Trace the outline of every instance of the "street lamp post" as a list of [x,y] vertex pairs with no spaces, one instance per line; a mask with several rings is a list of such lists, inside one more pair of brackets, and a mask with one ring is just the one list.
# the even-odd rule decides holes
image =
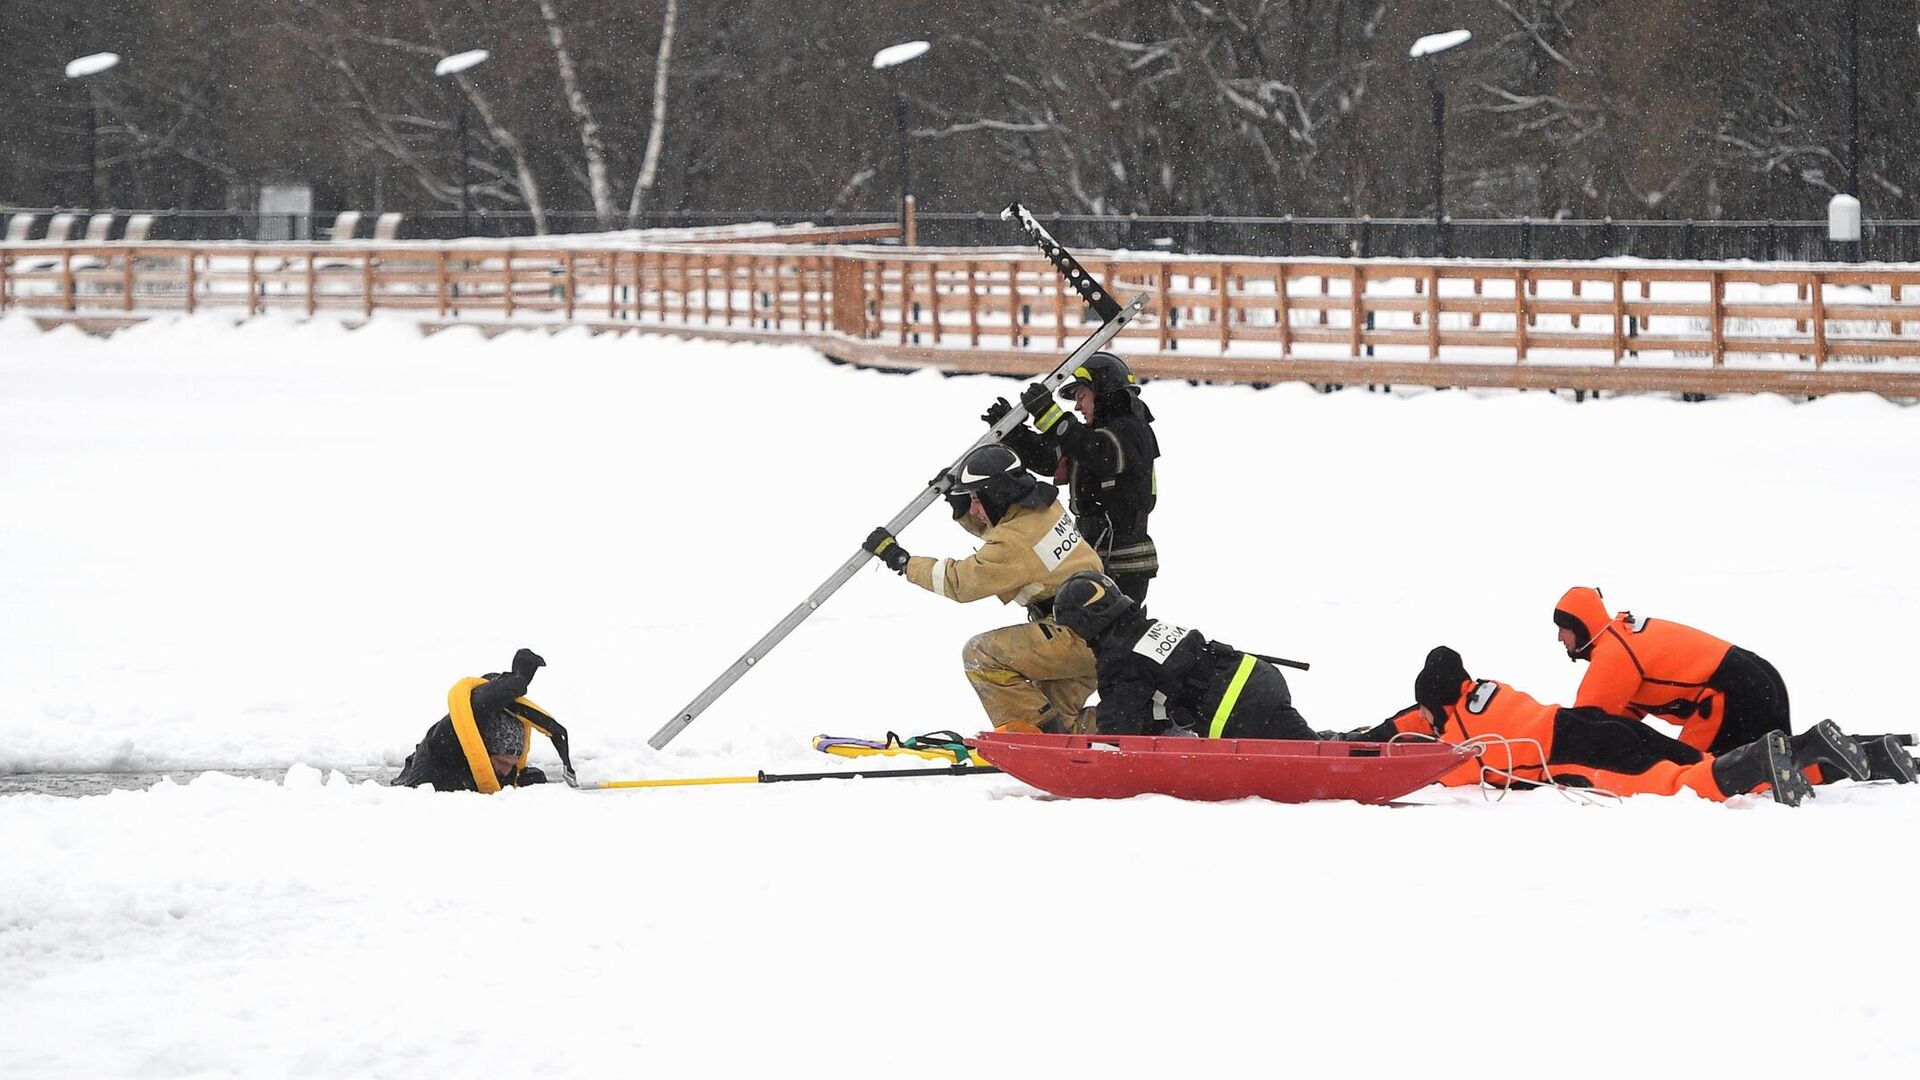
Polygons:
[[[462,237],[470,233],[469,216],[469,194],[467,114],[464,95],[456,80],[455,91],[457,110],[456,121],[459,169],[459,206]],[[452,77],[472,68],[490,59],[489,50],[470,50],[442,58],[435,66],[435,77]]]
[[1849,100],[1850,124],[1849,147],[1849,193],[1857,198],[1860,194],[1859,171],[1859,61],[1858,0],[1849,0],[1848,7],[1849,42]]
[[[1438,61],[1427,63],[1433,129],[1432,180],[1436,253],[1441,256],[1449,255],[1445,227],[1444,174],[1444,97],[1439,78]],[[1435,57],[1469,41],[1472,33],[1464,28],[1437,34],[1424,36],[1415,41],[1409,52],[1410,59],[1418,60]]]
[[[92,84],[88,83],[88,201],[90,210],[107,201],[99,186],[98,154],[97,150],[100,104],[100,97]],[[66,65],[64,71],[66,79],[83,81],[112,69],[120,63],[121,57],[113,52],[101,52],[77,58]]]
[[893,45],[881,50],[874,55],[872,63],[875,70],[886,71],[893,92],[898,133],[899,213],[903,231],[907,224],[910,198],[907,117],[905,100],[894,68],[918,58],[930,50],[930,43],[922,39]]

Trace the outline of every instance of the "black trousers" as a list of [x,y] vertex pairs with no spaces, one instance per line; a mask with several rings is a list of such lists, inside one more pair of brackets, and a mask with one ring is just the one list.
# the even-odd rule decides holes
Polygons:
[[1574,765],[1631,775],[1643,773],[1659,762],[1694,764],[1702,760],[1702,752],[1637,720],[1611,715],[1595,707],[1561,708],[1555,716],[1553,745],[1548,764]]
[[[1313,740],[1319,737],[1292,703],[1289,686],[1279,669],[1264,661],[1256,662],[1221,733],[1224,738]],[[1201,722],[1210,725],[1212,716],[1201,717]]]
[[1792,733],[1788,691],[1781,676],[1769,661],[1736,645],[1730,649],[1710,680],[1710,685],[1722,692],[1724,713],[1717,734],[1708,749],[1710,753],[1719,754],[1754,741],[1773,729]]
[[1152,575],[1136,574],[1111,574],[1111,578],[1124,594],[1138,604],[1144,603]]

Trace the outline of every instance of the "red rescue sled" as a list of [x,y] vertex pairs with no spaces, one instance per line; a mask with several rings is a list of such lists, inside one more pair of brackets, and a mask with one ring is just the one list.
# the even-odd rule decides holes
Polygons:
[[1036,788],[1061,797],[1124,798],[1152,792],[1189,800],[1216,801],[1254,797],[1289,803],[1345,798],[1365,803],[1386,803],[1435,781],[1471,756],[1455,745],[1427,742],[1371,743],[1276,740],[1238,740],[1183,737],[1060,735],[984,732],[969,741],[991,765]]

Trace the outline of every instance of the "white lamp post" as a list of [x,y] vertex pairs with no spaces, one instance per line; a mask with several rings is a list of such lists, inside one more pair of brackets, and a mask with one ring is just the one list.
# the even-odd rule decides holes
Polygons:
[[906,225],[909,193],[908,142],[906,108],[898,78],[893,69],[918,58],[930,50],[930,43],[923,40],[916,40],[890,46],[879,51],[874,55],[872,63],[875,70],[886,71],[895,98],[899,154],[899,211],[902,228]]
[[[469,208],[468,145],[466,112],[464,95],[456,84],[455,93],[457,108],[457,132],[459,167],[459,200],[461,231],[463,236],[470,232],[468,206]],[[436,77],[450,77],[468,70],[490,59],[489,50],[477,49],[447,56],[438,61],[434,70]]]
[[[1434,209],[1436,253],[1447,255],[1444,200],[1444,98],[1439,79],[1437,62],[1428,62],[1427,67],[1434,132],[1432,163],[1432,188]],[[1409,59],[1418,60],[1432,58],[1466,43],[1472,36],[1465,28],[1419,37],[1409,50]]]
[[[89,179],[88,197],[90,209],[106,201],[99,189],[97,134],[99,123],[100,97],[89,83],[88,133]],[[75,59],[66,65],[64,72],[66,79],[83,81],[112,69],[120,63],[121,57],[113,52],[100,52]]]

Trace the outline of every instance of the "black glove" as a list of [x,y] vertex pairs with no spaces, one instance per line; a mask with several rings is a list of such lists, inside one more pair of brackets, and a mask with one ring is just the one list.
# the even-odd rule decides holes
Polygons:
[[1021,395],[1021,402],[1029,414],[1029,418],[1035,429],[1043,433],[1050,431],[1065,415],[1049,390],[1041,383],[1037,382],[1029,385]]
[[530,678],[538,668],[545,666],[546,662],[541,656],[526,648],[520,648],[514,656],[512,663],[512,670],[517,675]]
[[891,570],[903,574],[910,558],[909,553],[899,545],[897,538],[883,526],[875,529],[862,545],[864,549],[878,558]]
[[990,425],[996,424],[1012,411],[1012,407],[1005,398],[1001,397],[996,399],[994,403],[990,404],[980,418],[984,422]]

